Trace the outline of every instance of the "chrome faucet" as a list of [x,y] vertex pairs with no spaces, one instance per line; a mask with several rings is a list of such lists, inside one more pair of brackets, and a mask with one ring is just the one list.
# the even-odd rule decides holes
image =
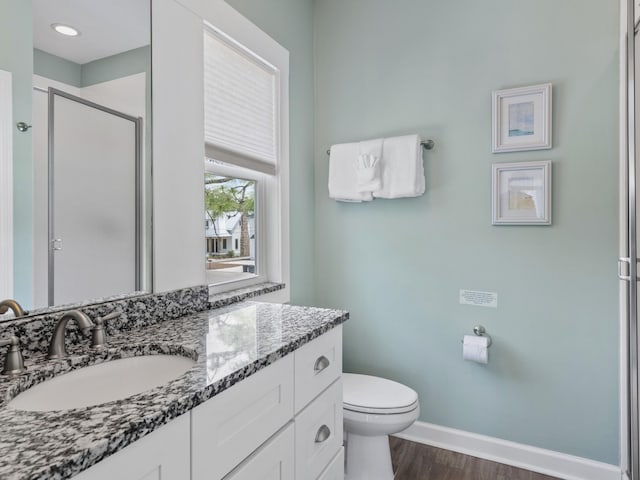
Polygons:
[[27,313],[16,300],[12,299],[8,299],[0,301],[0,315],[5,314],[10,308],[13,312],[15,317],[19,317],[23,316]]
[[75,320],[84,334],[89,334],[94,325],[87,315],[78,310],[72,310],[62,314],[55,327],[48,351],[48,359],[59,359],[67,356],[65,345],[65,336],[67,324],[71,320]]
[[5,359],[4,367],[2,373],[4,375],[18,375],[22,373],[26,370],[21,352],[19,346],[19,339],[15,336],[11,336],[8,338],[0,341],[0,347],[5,346],[10,346],[9,350]]
[[59,319],[55,327],[53,335],[49,346],[48,357],[50,360],[63,358],[67,356],[65,345],[65,340],[66,326],[70,320],[75,320],[82,331],[87,335],[90,331],[92,335],[91,348],[95,350],[100,350],[106,347],[107,343],[106,333],[104,327],[104,322],[122,315],[122,311],[117,311],[95,320],[95,323],[84,313],[78,310],[71,310],[63,314]]

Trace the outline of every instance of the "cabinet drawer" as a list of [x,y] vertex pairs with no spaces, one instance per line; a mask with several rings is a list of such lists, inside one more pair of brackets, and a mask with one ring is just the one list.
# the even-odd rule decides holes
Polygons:
[[122,450],[106,458],[73,478],[73,480],[111,480],[115,479],[128,480],[182,480],[189,478],[190,466],[189,443],[189,414],[184,414],[133,443]]
[[294,480],[294,428],[291,423],[287,428],[278,434],[233,471],[224,480]]
[[289,355],[235,385],[192,410],[191,415],[192,443],[192,480],[218,480],[229,472],[290,420],[293,416],[293,356]]
[[342,446],[343,435],[342,394],[342,380],[338,380],[299,414],[295,420],[296,460],[296,480],[316,480],[321,473],[325,469]]
[[345,448],[341,447],[338,453],[331,462],[330,464],[320,476],[317,480],[344,480],[344,449]]
[[303,346],[295,352],[295,411],[297,412],[304,408],[309,402],[319,394],[341,375],[342,367],[342,327],[338,326]]

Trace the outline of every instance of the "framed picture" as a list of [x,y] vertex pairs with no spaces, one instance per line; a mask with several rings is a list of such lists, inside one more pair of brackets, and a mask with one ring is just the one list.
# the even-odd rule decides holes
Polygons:
[[533,86],[494,91],[493,95],[492,116],[492,153],[548,149],[552,148],[552,85],[549,83]]
[[533,162],[503,163],[494,163],[492,170],[492,225],[551,225],[551,161],[535,161]]

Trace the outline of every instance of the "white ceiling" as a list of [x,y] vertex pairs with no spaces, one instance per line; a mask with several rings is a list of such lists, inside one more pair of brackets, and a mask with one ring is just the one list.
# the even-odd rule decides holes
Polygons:
[[[36,48],[79,64],[83,64],[98,59],[150,44],[150,11],[149,0],[33,0],[33,12],[34,44]],[[58,34],[50,27],[54,23],[60,23],[72,26],[80,31],[82,35],[75,37],[69,37]]]

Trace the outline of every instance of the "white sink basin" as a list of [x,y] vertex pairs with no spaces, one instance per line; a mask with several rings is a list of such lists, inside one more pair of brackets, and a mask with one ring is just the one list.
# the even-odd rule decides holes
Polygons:
[[195,361],[186,357],[174,355],[146,355],[114,360],[77,369],[65,374],[60,375],[36,385],[18,395],[6,405],[11,408],[30,411],[52,411],[86,407],[126,398],[164,384],[180,376],[194,365]]

